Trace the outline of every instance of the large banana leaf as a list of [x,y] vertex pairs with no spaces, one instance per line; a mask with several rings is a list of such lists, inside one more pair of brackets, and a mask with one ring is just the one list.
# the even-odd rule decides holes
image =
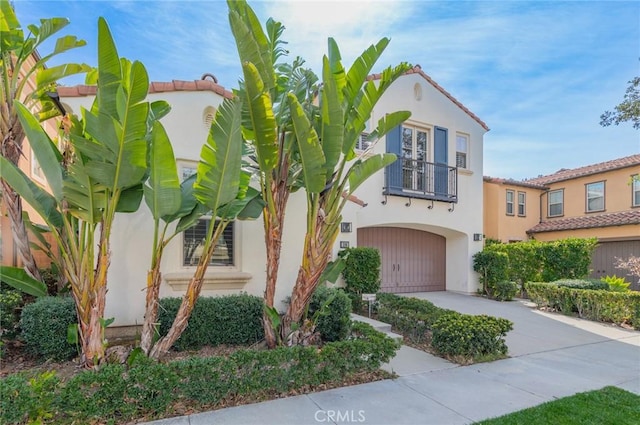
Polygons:
[[29,276],[24,269],[15,267],[5,266],[0,266],[0,280],[4,283],[18,290],[30,295],[37,297],[46,296],[47,294],[47,288],[45,284]]
[[51,67],[40,70],[36,75],[36,81],[37,87],[41,88],[36,95],[40,98],[42,94],[48,90],[51,91],[50,85],[55,83],[63,78],[76,74],[88,72],[91,68],[89,65],[83,64],[65,64]]
[[96,104],[99,110],[114,117],[117,117],[116,103],[116,99],[122,78],[122,74],[119,56],[108,26],[104,18],[100,17],[98,21],[98,82],[99,90],[97,91]]
[[362,161],[356,161],[350,169],[348,175],[349,186],[347,190],[348,194],[352,194],[357,188],[373,174],[394,162],[397,159],[395,154],[386,153],[384,154],[379,154],[371,156]]
[[377,140],[383,137],[392,129],[403,123],[405,121],[411,116],[411,111],[395,111],[397,112],[388,113],[378,121],[377,127],[369,135],[367,140]]
[[62,217],[57,208],[57,203],[54,197],[37,185],[17,167],[3,156],[0,156],[0,178],[4,179],[23,199],[26,202],[51,226],[59,228],[62,224]]
[[263,30],[257,17],[254,12],[247,4],[245,0],[228,0],[230,26],[236,42],[241,63],[250,62],[255,66],[262,80],[267,91],[275,87],[276,81],[272,51],[272,47]]
[[206,144],[202,148],[200,161],[197,168],[197,177],[194,186],[194,194],[196,199],[208,207],[215,213],[218,207],[228,203],[236,198],[240,184],[242,146],[243,142],[240,126],[242,103],[238,98],[232,100],[226,99],[216,113],[215,120],[211,127]]
[[317,133],[311,124],[301,105],[293,94],[289,94],[288,99],[291,112],[291,116],[298,146],[306,190],[310,193],[320,193],[324,188],[326,183],[325,158]]
[[150,150],[150,175],[146,185],[144,185],[144,198],[154,218],[157,219],[175,214],[180,208],[181,204],[181,190],[175,158],[171,143],[163,126],[159,121],[156,121],[153,126]]
[[344,115],[339,94],[336,78],[331,69],[329,58],[325,56],[323,59],[323,79],[321,108],[322,124],[322,148],[326,159],[325,168],[325,173],[327,177],[332,175],[335,167],[339,160],[342,152],[343,140],[343,127]]
[[14,104],[18,117],[40,166],[50,187],[54,197],[60,203],[63,197],[63,177],[61,164],[62,156],[55,145],[44,130],[34,115],[23,105],[17,101]]
[[347,81],[345,89],[348,102],[351,104],[360,90],[368,75],[370,74],[373,67],[389,43],[389,39],[385,37],[380,40],[376,45],[371,45],[354,61],[346,76]]
[[328,63],[335,82],[336,88],[341,105],[344,97],[344,89],[347,83],[346,75],[346,71],[341,62],[341,56],[338,45],[333,38],[328,38]]
[[277,165],[278,155],[278,149],[276,127],[276,122],[270,96],[266,89],[255,65],[251,63],[243,63],[243,69],[245,80],[245,91],[250,118],[252,131],[251,135],[256,147],[257,158],[261,172],[266,173],[270,171]]
[[257,219],[261,214],[266,203],[260,197],[261,192],[253,188],[249,187],[244,196],[236,198],[231,202],[219,208],[217,216],[225,220],[233,220],[237,218],[242,219]]

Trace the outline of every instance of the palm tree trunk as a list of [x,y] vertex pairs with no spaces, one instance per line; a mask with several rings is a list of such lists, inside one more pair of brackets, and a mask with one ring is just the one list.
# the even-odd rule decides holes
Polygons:
[[145,354],[149,355],[149,351],[152,349],[153,340],[156,330],[159,301],[159,293],[161,281],[161,273],[156,267],[154,269],[148,272],[147,283],[146,304],[143,328],[142,330],[140,344],[141,348]]

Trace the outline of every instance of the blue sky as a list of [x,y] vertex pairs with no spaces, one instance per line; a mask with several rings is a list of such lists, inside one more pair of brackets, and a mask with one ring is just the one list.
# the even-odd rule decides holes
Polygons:
[[[488,124],[491,129],[484,138],[484,175],[521,179],[640,153],[640,132],[628,124],[603,128],[599,124],[600,114],[621,102],[629,80],[640,74],[640,2],[634,1],[531,1],[334,1],[298,1],[250,1],[262,22],[271,17],[285,24],[284,38],[293,57],[301,55],[318,74],[327,37],[333,36],[339,45],[346,65],[367,46],[386,36],[392,40],[379,63],[380,68],[403,61],[421,65],[423,70]],[[72,20],[65,32],[86,39],[88,46],[63,56],[65,61],[96,63],[97,20],[100,15],[107,19],[121,55],[144,62],[152,81],[189,80],[199,79],[205,72],[213,73],[226,88],[236,87],[241,71],[227,21],[227,7],[225,1],[39,1],[15,0],[15,9],[22,24],[34,23],[41,17],[64,16]],[[67,84],[78,84],[79,80],[62,81]]]

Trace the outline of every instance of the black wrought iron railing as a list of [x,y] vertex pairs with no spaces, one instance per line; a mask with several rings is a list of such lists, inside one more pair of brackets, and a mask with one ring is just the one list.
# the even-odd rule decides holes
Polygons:
[[458,175],[457,168],[446,165],[404,158],[399,158],[396,161],[385,169],[385,178],[386,186],[383,194],[401,196],[447,202],[457,202],[457,179]]

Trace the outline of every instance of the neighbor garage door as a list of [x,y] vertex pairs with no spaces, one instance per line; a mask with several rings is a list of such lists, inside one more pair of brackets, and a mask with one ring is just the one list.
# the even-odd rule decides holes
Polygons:
[[623,276],[630,282],[632,282],[632,289],[640,290],[640,285],[637,277],[634,277],[615,267],[616,258],[621,258],[625,259],[632,255],[640,258],[640,240],[633,240],[629,241],[601,242],[597,246],[593,255],[591,267],[591,277],[599,278],[612,275]]
[[381,270],[381,288],[382,292],[403,293],[408,292],[441,291],[445,290],[446,248],[446,241],[444,237],[428,232],[410,229],[390,227],[381,227],[379,228],[366,228],[358,229],[357,234],[358,246],[376,247],[380,252],[382,265]]

